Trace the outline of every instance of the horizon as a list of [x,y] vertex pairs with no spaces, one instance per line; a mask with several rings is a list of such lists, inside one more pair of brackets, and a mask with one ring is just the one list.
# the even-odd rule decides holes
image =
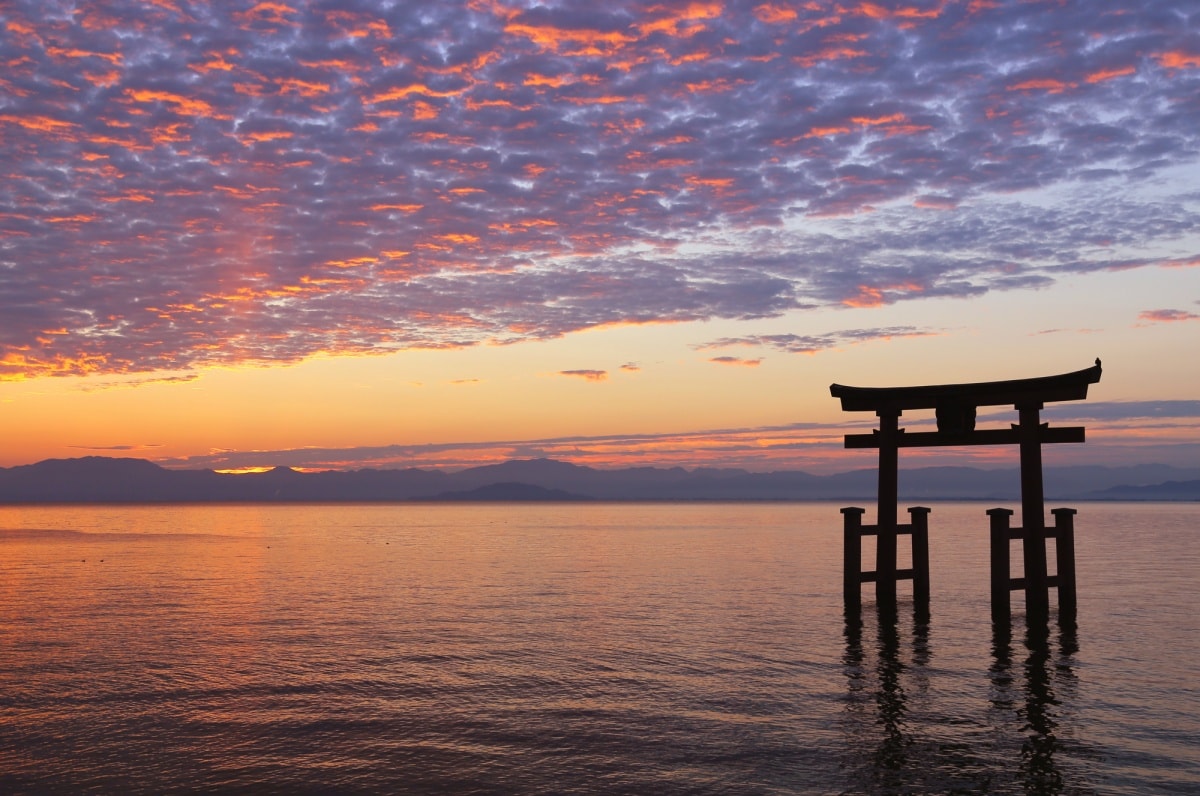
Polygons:
[[[878,468],[866,467],[821,474],[797,470],[758,472],[727,468],[590,467],[549,459],[526,459],[466,468],[370,468],[347,470],[300,470],[283,466],[242,471],[199,469],[165,469],[149,460],[93,455],[67,459],[51,459],[24,466],[0,469],[0,505],[111,504],[241,504],[407,503],[433,501],[450,503],[499,502],[751,502],[872,502],[878,498]],[[1054,501],[1119,501],[1192,502],[1200,500],[1200,466],[1181,468],[1146,464],[1117,467],[1099,465],[1053,466],[1044,469],[1045,495]],[[989,501],[994,505],[1023,499],[1021,467],[936,466],[907,468],[900,473],[898,494],[903,500],[920,502]]]
[[[752,470],[736,467],[635,464],[615,466],[599,466],[546,457],[512,459],[458,467],[413,466],[409,467],[362,467],[350,469],[322,469],[283,465],[264,466],[230,469],[216,469],[204,467],[170,467],[143,457],[88,454],[80,456],[56,457],[18,465],[0,466],[0,470],[26,468],[44,464],[91,461],[108,462],[130,461],[148,463],[168,472],[212,472],[224,475],[257,475],[284,470],[301,474],[348,473],[363,471],[386,472],[390,471],[421,470],[455,474],[474,470],[500,468],[511,465],[546,463],[599,472],[616,472],[646,469],[665,471],[681,470],[690,474],[701,472],[729,472],[753,475],[799,474],[817,476],[841,476],[878,470],[875,463],[827,472],[815,472],[798,469]],[[1200,464],[1180,466],[1155,462],[1140,462],[1131,464],[1060,463],[1046,465],[1047,470],[1098,468],[1113,470],[1152,468],[1200,472]],[[911,471],[957,469],[984,472],[1019,471],[1019,462],[980,464],[969,463],[949,464],[920,463],[901,470]]]
[[[645,466],[829,473],[875,467],[874,452],[844,450],[842,436],[874,428],[874,415],[842,412],[827,385],[898,386],[1020,379],[1072,371],[1102,358],[1105,375],[1085,400],[1048,406],[1044,421],[1087,427],[1087,444],[1047,446],[1045,466],[1155,464],[1185,467],[1200,462],[1200,369],[1190,365],[1200,333],[1200,15],[1187,3],[1058,4],[713,2],[592,4],[483,1],[408,8],[385,3],[235,2],[200,9],[176,3],[15,1],[0,9],[0,127],[5,139],[0,207],[0,468],[89,454],[145,459],[175,470],[461,468],[538,457],[598,468]],[[902,451],[901,466],[1016,467],[1016,451],[1001,446]],[[982,410],[980,425],[1004,427],[1016,412]],[[932,411],[903,414],[901,427],[930,428]]]

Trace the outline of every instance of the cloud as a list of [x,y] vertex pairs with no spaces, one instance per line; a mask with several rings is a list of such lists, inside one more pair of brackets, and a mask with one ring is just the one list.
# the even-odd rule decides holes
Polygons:
[[[0,131],[7,155],[0,167],[0,377],[185,371],[216,364],[292,362],[316,354],[360,354],[546,339],[605,324],[772,317],[822,305],[860,307],[1046,286],[1059,275],[1111,269],[1195,266],[1200,197],[1192,188],[1158,196],[1138,191],[1200,157],[1199,67],[1190,4],[1167,0],[1142,15],[1072,4],[726,4],[503,5],[496,3],[143,3],[127,0],[90,4],[13,0],[0,13]],[[1049,206],[1031,193],[1052,188],[1071,195]]]
[[1046,417],[1067,418],[1080,420],[1125,420],[1144,419],[1175,420],[1200,418],[1200,400],[1162,400],[1158,401],[1131,401],[1074,403],[1045,407]]
[[1142,311],[1138,316],[1140,320],[1150,323],[1159,323],[1184,321],[1200,319],[1200,314],[1194,313],[1187,311],[1175,309],[1157,309]]
[[723,356],[711,357],[708,361],[714,363],[724,365],[731,365],[749,367],[757,367],[762,363],[762,358],[754,359],[748,359],[732,356],[725,355]]
[[607,380],[609,373],[605,370],[583,369],[561,370],[558,375],[581,378],[588,381],[598,382]]
[[139,387],[152,384],[179,384],[193,382],[201,377],[196,373],[185,373],[180,375],[138,378],[125,378],[117,380],[103,380],[86,382],[81,384],[78,389],[85,392]]
[[68,448],[75,450],[83,450],[113,452],[122,452],[148,450],[152,450],[157,448],[164,447],[160,444],[120,444],[116,445],[103,446],[91,445],[69,445]]
[[789,353],[813,354],[843,345],[878,340],[888,340],[899,337],[917,337],[930,336],[939,333],[910,326],[842,330],[819,335],[776,334],[721,338],[695,346],[700,350],[708,350],[739,346],[765,347]]
[[1054,328],[1035,331],[1031,333],[1032,336],[1051,335],[1066,333],[1069,334],[1088,334],[1097,333],[1103,330],[1096,328],[1076,328],[1072,329]]

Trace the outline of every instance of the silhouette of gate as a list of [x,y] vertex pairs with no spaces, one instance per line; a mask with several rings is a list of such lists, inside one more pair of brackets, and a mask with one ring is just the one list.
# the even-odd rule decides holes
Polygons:
[[[928,612],[929,590],[928,541],[928,507],[910,507],[911,523],[898,524],[898,448],[961,445],[1018,444],[1021,476],[1021,528],[1010,527],[1011,509],[989,509],[991,525],[991,596],[993,621],[1009,622],[1011,590],[1023,589],[1029,619],[1049,616],[1049,586],[1058,588],[1060,618],[1073,619],[1076,608],[1073,509],[1054,509],[1055,526],[1046,528],[1041,446],[1050,443],[1084,443],[1084,427],[1052,427],[1039,421],[1045,403],[1086,399],[1088,386],[1101,380],[1101,364],[1098,358],[1093,367],[1065,374],[1018,380],[908,387],[869,388],[832,384],[830,390],[845,411],[873,411],[879,418],[879,428],[869,434],[846,434],[845,448],[879,448],[876,525],[863,525],[864,508],[844,507],[844,595],[847,611],[857,612],[861,606],[861,583],[874,582],[879,609],[894,610],[897,602],[897,580],[912,579],[915,611]],[[977,407],[1013,405],[1020,421],[1009,428],[975,430]],[[908,433],[898,425],[903,410],[934,409],[937,431]],[[1023,578],[1010,577],[1009,540],[1023,541]],[[912,569],[897,569],[897,537],[912,536]],[[862,536],[876,536],[876,569],[862,572]],[[1057,574],[1047,575],[1046,538],[1055,539]]]

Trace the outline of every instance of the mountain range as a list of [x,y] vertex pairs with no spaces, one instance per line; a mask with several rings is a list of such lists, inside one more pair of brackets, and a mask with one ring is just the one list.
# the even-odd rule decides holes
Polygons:
[[[387,501],[557,501],[842,500],[871,501],[876,496],[876,470],[862,469],[829,475],[816,475],[801,471],[752,472],[740,469],[639,467],[616,469],[597,469],[549,459],[516,460],[451,472],[422,468],[305,472],[282,467],[259,473],[231,474],[205,470],[172,470],[141,459],[92,456],[52,460],[0,469],[0,503],[81,502],[316,502]],[[1151,464],[1116,467],[1094,466],[1047,467],[1043,475],[1047,500],[1200,500],[1200,469]],[[905,501],[943,499],[1014,500],[1020,498],[1018,469],[987,469],[955,466],[900,468],[900,498]]]

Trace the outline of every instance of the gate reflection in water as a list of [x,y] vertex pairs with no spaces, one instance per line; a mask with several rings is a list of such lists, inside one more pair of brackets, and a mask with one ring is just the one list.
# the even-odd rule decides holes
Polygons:
[[[1002,623],[994,627],[990,668],[976,675],[989,681],[987,715],[937,716],[941,679],[948,674],[936,665],[936,646],[929,622],[919,617],[904,623],[893,612],[864,611],[862,618],[852,616],[846,621],[843,666],[847,687],[843,730],[848,751],[844,763],[849,793],[975,792],[1049,794],[1095,792],[1083,772],[1073,773],[1058,757],[1087,755],[1075,737],[1073,703],[1078,693],[1072,656],[1078,651],[1077,630],[1073,624],[1030,623],[1020,640],[1014,642],[1011,628]],[[948,734],[948,727],[987,727],[971,740],[970,733]]]

